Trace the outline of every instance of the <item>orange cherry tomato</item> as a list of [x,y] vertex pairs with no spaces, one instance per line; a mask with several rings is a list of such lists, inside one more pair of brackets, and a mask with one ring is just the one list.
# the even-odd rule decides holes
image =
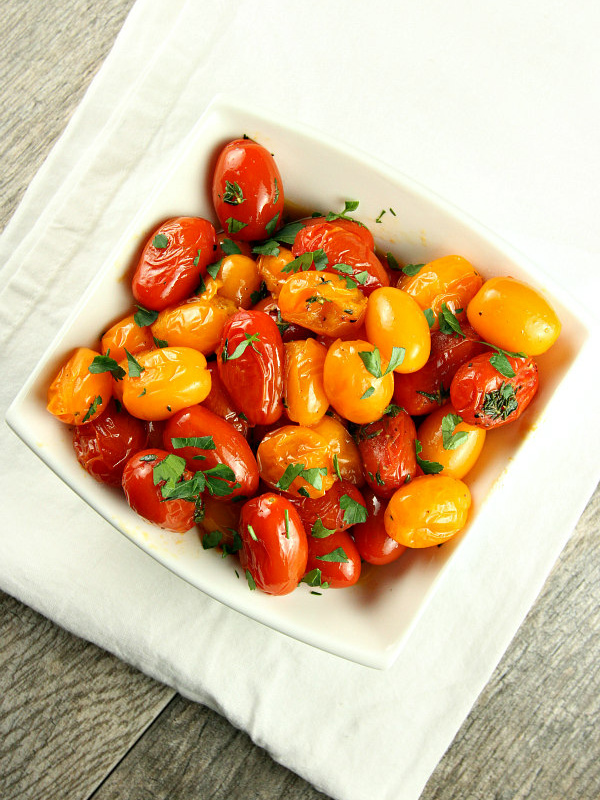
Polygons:
[[362,466],[362,460],[356,442],[342,421],[334,416],[327,414],[317,423],[311,427],[328,440],[330,449],[333,455],[334,463],[342,480],[347,481],[360,488],[365,482]]
[[139,354],[137,360],[138,368],[128,368],[128,373],[123,380],[123,402],[126,408],[132,415],[144,420],[162,420],[167,419],[182,409],[202,402],[210,392],[211,380],[205,356],[200,352],[188,347],[166,347]]
[[412,373],[423,367],[429,358],[431,346],[431,337],[428,322],[420,306],[408,293],[392,286],[374,290],[369,296],[365,320],[365,326],[368,340],[378,348],[385,359],[390,360],[393,346],[404,348],[403,360],[394,368],[397,373]]
[[394,407],[380,419],[370,424],[362,426],[355,432],[363,464],[363,468],[366,480],[372,490],[383,497],[389,497],[400,487],[414,476],[416,468],[415,444],[416,432],[412,418],[402,409]]
[[444,303],[454,314],[460,309],[466,309],[468,303],[483,284],[483,278],[473,267],[467,259],[457,255],[451,255],[437,259],[422,266],[414,276],[402,275],[397,283],[398,287],[412,296],[423,310],[432,309],[435,320],[431,330],[438,329],[438,316]]
[[272,296],[261,299],[252,309],[256,311],[262,311],[270,316],[276,324],[281,335],[283,342],[294,341],[309,338],[313,338],[313,332],[299,325],[283,320],[277,301]]
[[367,300],[364,294],[356,287],[348,284],[345,278],[326,272],[310,270],[293,275],[281,286],[278,301],[282,318],[286,321],[298,324],[316,333],[335,337],[350,334],[361,326],[366,312]]
[[322,435],[307,427],[286,425],[266,434],[257,449],[257,460],[261,478],[270,488],[294,495],[315,498],[323,496],[332,486],[336,479],[331,452],[327,441]]
[[294,258],[292,251],[280,245],[278,251],[278,255],[259,255],[257,262],[257,268],[269,292],[277,296],[283,283],[290,277],[289,273],[285,271],[285,268]]
[[370,489],[364,489],[363,495],[368,515],[366,521],[354,525],[351,532],[362,560],[370,564],[379,565],[390,563],[398,559],[407,549],[405,545],[401,545],[386,533],[384,519],[387,502],[381,498]]
[[329,402],[323,387],[323,368],[327,349],[312,338],[299,341],[289,342],[284,345],[285,351],[284,374],[284,392],[288,418],[304,426],[314,425],[324,416],[329,406]]
[[103,334],[101,342],[102,354],[109,354],[115,361],[120,362],[126,359],[126,350],[133,354],[155,348],[151,330],[149,326],[140,326],[134,321],[135,314],[130,314],[112,326]]
[[329,349],[325,360],[324,371],[324,387],[330,403],[341,416],[350,421],[359,424],[366,424],[380,418],[390,402],[393,394],[394,386],[393,371],[387,372],[387,364],[381,359],[378,349],[368,342],[360,340],[337,340]]
[[262,278],[256,262],[253,258],[240,254],[232,254],[224,257],[221,261],[216,278],[221,284],[218,290],[219,296],[226,298],[240,308],[249,308],[254,304],[253,297],[259,290],[262,282]]
[[178,305],[169,307],[161,311],[151,327],[154,338],[170,347],[190,347],[206,355],[214,352],[220,341],[222,331],[227,320],[238,310],[232,301],[220,296],[207,297],[201,296],[189,299]]
[[[332,588],[344,588],[354,585],[360,577],[361,571],[361,564],[360,555],[352,538],[347,531],[337,531],[323,538],[316,538],[310,534],[307,538],[308,542],[308,556],[306,568],[307,576],[311,578],[310,585]],[[320,575],[319,580],[315,581],[316,574]]]
[[420,457],[425,460],[441,464],[443,468],[443,474],[454,478],[461,479],[469,472],[476,462],[482,450],[486,436],[486,432],[484,428],[471,425],[463,420],[450,403],[435,410],[425,418],[419,427],[417,437],[421,445]]
[[559,336],[561,328],[560,320],[548,302],[537,290],[525,283],[510,277],[497,277],[486,281],[467,307],[467,316],[471,324],[483,340],[503,349],[514,352],[524,352],[530,356],[539,355],[549,349]]
[[88,348],[82,347],[77,349],[62,367],[49,386],[47,398],[47,409],[62,422],[72,425],[81,425],[94,420],[105,410],[113,394],[113,381],[110,372],[91,372],[90,367],[95,358],[102,354]]
[[226,233],[223,231],[217,234],[215,253],[213,260],[214,263],[227,256],[237,254],[252,257],[252,247],[247,241],[234,240]]
[[400,544],[413,548],[422,548],[439,544],[456,535],[466,524],[471,503],[471,496],[467,485],[460,480],[439,474],[435,475],[431,474],[415,478],[396,491],[389,500],[385,513],[384,520],[386,533]]

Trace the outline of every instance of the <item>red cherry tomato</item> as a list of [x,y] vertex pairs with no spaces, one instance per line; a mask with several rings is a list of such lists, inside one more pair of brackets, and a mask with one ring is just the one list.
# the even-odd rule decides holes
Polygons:
[[[390,285],[387,272],[371,248],[354,232],[338,225],[334,221],[320,223],[302,228],[297,234],[292,249],[293,254],[297,257],[307,252],[322,250],[327,255],[328,264],[323,270],[354,276],[358,286],[367,294],[377,288]],[[334,269],[336,264],[347,265],[352,271]]]
[[389,413],[384,415],[380,420],[361,427],[357,432],[357,442],[362,459],[365,478],[372,490],[382,497],[390,497],[397,489],[414,476],[416,467],[415,445],[416,429],[411,417],[402,409],[394,409]]
[[164,431],[164,448],[184,458],[188,469],[192,472],[214,470],[223,465],[230,468],[234,474],[234,480],[219,480],[211,484],[215,496],[230,499],[240,496],[252,496],[258,488],[259,474],[256,460],[245,438],[228,422],[201,405],[196,405],[180,411],[167,422]]
[[[369,249],[374,251],[375,247],[374,237],[370,230],[363,224],[353,219],[341,216],[329,221],[357,236],[366,244]],[[302,221],[306,227],[308,227],[328,221],[323,215],[318,217],[311,217]]]
[[499,355],[494,351],[489,351],[470,360],[459,368],[454,376],[450,388],[450,399],[456,411],[466,423],[485,428],[496,428],[514,421],[523,413],[537,392],[538,384],[538,368],[532,358],[520,358],[506,357],[506,361],[513,375],[508,377],[500,372],[492,361]]
[[146,427],[143,422],[133,417],[124,410],[118,410],[112,400],[105,411],[92,421],[76,427],[73,432],[73,446],[78,460],[82,467],[98,481],[113,486],[120,486],[125,465],[132,456],[146,446],[148,436]]
[[229,319],[223,330],[221,342],[217,351],[217,360],[219,375],[237,410],[245,415],[250,425],[267,425],[278,420],[283,412],[283,369],[284,353],[282,339],[276,324],[266,313],[252,310],[240,310]]
[[458,367],[470,358],[486,350],[485,344],[481,343],[476,332],[462,316],[459,321],[465,337],[455,333],[449,334],[436,330],[431,332],[431,351],[427,363],[417,372],[406,374],[394,373],[394,402],[405,409],[411,416],[427,414],[445,403],[448,398],[451,380]]
[[265,493],[250,500],[243,505],[240,518],[239,531],[242,541],[242,548],[240,552],[240,561],[242,568],[248,572],[258,588],[270,594],[279,595],[287,594],[295,589],[305,572],[308,552],[307,537],[301,521],[294,506],[286,499],[273,493]]
[[[359,553],[351,536],[345,531],[337,531],[323,538],[308,536],[308,557],[306,571],[312,585],[326,585],[330,588],[342,588],[351,586],[357,582],[361,573],[361,562]],[[320,581],[315,581],[313,570],[320,570]]]
[[148,309],[160,311],[168,306],[181,302],[191,295],[199,286],[201,276],[206,275],[206,268],[214,259],[216,243],[216,233],[213,224],[204,219],[193,217],[179,217],[168,220],[155,230],[146,243],[135,272],[132,283],[132,291],[137,302]]
[[[165,529],[176,532],[185,532],[194,526],[195,502],[184,499],[165,499],[162,491],[167,482],[161,479],[155,484],[155,469],[169,456],[173,458],[172,454],[160,449],[148,449],[139,452],[128,461],[123,472],[122,485],[127,501],[133,510],[145,519]],[[189,480],[193,474],[186,470],[181,475],[182,480]]]
[[227,421],[238,431],[246,438],[249,430],[248,422],[244,417],[239,415],[228,392],[222,382],[218,372],[218,366],[216,361],[212,361],[207,364],[207,368],[211,375],[211,389],[208,395],[202,403],[203,406]]
[[364,489],[363,493],[368,515],[367,520],[362,523],[355,524],[352,529],[352,535],[362,560],[373,565],[383,565],[397,560],[406,550],[406,546],[398,543],[387,534],[384,524],[384,519],[387,503],[376,495],[371,489]]
[[212,194],[214,208],[225,233],[235,240],[252,241],[270,238],[281,224],[284,205],[284,195],[283,184],[279,170],[271,153],[261,145],[250,139],[238,139],[228,143],[219,154],[213,177]]
[[[361,493],[353,484],[347,481],[337,481],[322,497],[312,498],[300,496],[292,496],[288,498],[296,508],[307,532],[311,532],[314,526],[331,530],[346,530],[352,526],[357,505],[365,506],[365,502]],[[352,514],[347,513],[348,506],[351,506]]]

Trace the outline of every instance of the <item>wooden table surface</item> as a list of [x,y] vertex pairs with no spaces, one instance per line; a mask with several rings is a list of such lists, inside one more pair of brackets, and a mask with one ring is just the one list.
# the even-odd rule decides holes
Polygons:
[[[303,780],[278,764],[219,715],[187,700],[93,645],[72,636],[11,597],[0,593],[0,799],[71,800],[123,798],[309,800],[326,797]],[[421,800],[487,799],[596,800],[600,797],[600,537],[600,494],[598,489],[538,600],[428,784]],[[134,0],[55,0],[51,3],[3,0],[3,45],[0,57],[0,146],[2,157],[0,227],[5,227],[33,176],[56,141],[109,50]]]

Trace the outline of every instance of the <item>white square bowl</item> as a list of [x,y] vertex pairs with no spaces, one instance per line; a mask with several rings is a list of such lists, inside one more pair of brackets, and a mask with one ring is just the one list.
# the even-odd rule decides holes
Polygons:
[[[436,196],[373,159],[317,133],[217,98],[198,122],[149,198],[145,201],[83,297],[8,410],[7,422],[26,444],[79,495],[128,538],[169,569],[205,593],[260,622],[308,644],[372,668],[388,668],[398,656],[404,641],[431,597],[460,575],[460,563],[470,563],[469,542],[483,535],[494,541],[494,552],[501,548],[503,533],[527,511],[531,496],[524,498],[522,489],[536,472],[535,485],[540,491],[551,467],[539,461],[553,433],[543,425],[549,413],[559,408],[591,330],[580,309],[537,269],[498,238]],[[233,558],[223,559],[215,550],[203,550],[195,530],[182,535],[163,531],[145,522],[130,509],[120,492],[97,483],[79,466],[72,449],[70,430],[46,411],[47,385],[73,347],[93,344],[108,324],[129,312],[133,304],[127,277],[138,249],[152,229],[167,216],[196,215],[215,220],[209,193],[212,170],[220,146],[244,133],[273,151],[283,179],[287,200],[304,209],[341,211],[345,199],[360,200],[355,217],[369,226],[382,250],[391,250],[401,262],[422,263],[447,254],[461,254],[486,277],[507,273],[543,289],[559,314],[563,327],[559,340],[549,352],[539,358],[540,390],[530,409],[517,423],[490,434],[480,461],[467,478],[474,500],[469,525],[458,537],[443,546],[408,552],[398,561],[384,567],[365,566],[360,582],[350,589],[326,591],[315,597],[304,584],[291,594],[281,598],[250,591]],[[533,519],[528,522],[530,536],[544,536],[541,527]],[[374,222],[386,208],[380,223]]]

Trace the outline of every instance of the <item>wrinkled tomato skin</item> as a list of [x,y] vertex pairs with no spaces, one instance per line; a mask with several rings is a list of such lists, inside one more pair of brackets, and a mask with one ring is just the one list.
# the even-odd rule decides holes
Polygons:
[[243,569],[249,571],[259,589],[271,595],[284,595],[294,591],[305,572],[308,554],[308,547],[306,533],[295,508],[287,499],[273,493],[265,493],[246,502],[242,507],[240,518],[239,531],[242,541],[242,548],[240,552],[240,562]]
[[[339,227],[359,237],[370,250],[374,251],[375,244],[373,235],[368,227],[350,218],[339,217],[332,221]],[[322,223],[329,222],[325,216],[312,217],[298,221],[303,223],[305,227],[309,227]]]
[[397,489],[414,476],[416,468],[415,446],[416,430],[411,417],[403,409],[394,416],[387,414],[377,421],[362,427],[357,432],[357,440],[362,459],[365,479],[370,488],[381,497],[390,497]]
[[207,363],[207,368],[211,375],[211,388],[209,394],[202,403],[203,406],[226,421],[245,437],[248,437],[249,427],[248,421],[244,417],[239,415],[228,392],[223,384],[219,375],[217,361],[212,361]]
[[[233,490],[222,499],[226,501],[239,496],[252,496],[258,488],[259,474],[256,460],[245,438],[228,422],[202,406],[196,405],[179,412],[169,419],[165,426],[163,436],[165,449],[184,458],[188,469],[192,472],[209,470],[222,463],[232,469],[235,475],[235,481],[223,481]],[[183,438],[202,437],[211,436],[215,448],[203,449],[193,446],[175,447],[172,439]]]
[[338,225],[335,221],[319,223],[302,228],[296,235],[292,249],[295,258],[307,252],[313,252],[320,249],[327,255],[328,265],[324,270],[335,272],[334,265],[339,264],[345,264],[352,267],[352,274],[356,275],[364,271],[368,273],[365,282],[358,284],[364,293],[368,294],[378,287],[389,286],[388,273],[373,251],[354,231],[348,230]]
[[389,536],[385,530],[384,519],[387,503],[379,497],[370,489],[364,489],[363,494],[368,514],[367,521],[353,525],[351,532],[362,560],[373,565],[384,565],[397,560],[407,549],[405,545],[401,545]]
[[[228,143],[219,154],[213,177],[212,192],[213,205],[222,228],[231,239],[247,242],[269,238],[281,224],[285,199],[282,180],[279,170],[271,153],[261,145],[249,139],[238,139]],[[227,182],[238,187],[242,194],[237,198],[227,191]],[[238,231],[238,225],[227,221],[232,219],[241,226]],[[228,196],[232,202],[227,202]]]
[[[217,360],[219,375],[237,410],[245,415],[250,425],[267,425],[278,420],[283,412],[283,404],[282,400],[284,383],[283,375],[284,353],[282,339],[276,324],[265,312],[250,310],[242,310],[231,316],[224,327],[220,344],[217,350]],[[243,353],[235,359],[230,358],[238,346],[245,343],[251,335],[258,335],[258,339],[244,349]]]
[[77,459],[83,468],[97,481],[112,486],[121,486],[123,471],[128,460],[136,453],[146,447],[148,433],[144,423],[128,414],[125,410],[118,410],[112,401],[100,416],[90,422],[75,428],[73,432],[73,445]]
[[155,348],[150,327],[146,326],[141,327],[136,324],[133,313],[113,325],[103,334],[101,343],[103,354],[109,354],[115,361],[120,362],[126,358],[126,350],[133,354]]
[[[489,360],[494,356],[494,351],[488,351],[470,360],[459,368],[454,376],[450,388],[450,399],[456,411],[466,423],[488,429],[497,428],[517,420],[530,403],[537,391],[539,382],[537,365],[532,358],[518,358],[508,357],[508,361],[516,375],[510,378],[503,376]],[[504,391],[503,387],[512,387],[512,398],[503,401],[499,392]],[[489,408],[494,407],[493,414]],[[493,397],[494,403],[489,402]],[[484,403],[488,406],[485,410]]]
[[[213,262],[216,243],[216,233],[213,225],[208,220],[194,217],[179,217],[168,220],[152,233],[145,246],[133,277],[132,289],[136,302],[148,309],[160,311],[168,306],[182,302],[198,288],[201,276],[206,274],[206,267]],[[155,247],[156,236],[166,236],[168,243],[166,247]]]
[[447,400],[451,381],[458,368],[469,359],[487,350],[485,344],[481,343],[476,332],[465,319],[461,318],[459,323],[466,337],[443,333],[438,330],[431,332],[431,352],[428,360],[422,368],[414,373],[402,374],[394,373],[394,402],[405,409],[412,416],[428,414]]
[[48,388],[47,399],[47,410],[65,424],[74,425],[81,425],[98,417],[104,411],[113,395],[113,380],[109,372],[93,373],[88,369],[99,353],[86,347],[78,347],[63,365]]
[[365,506],[365,502],[361,493],[353,484],[347,481],[338,481],[322,496],[318,498],[310,498],[299,496],[289,497],[290,502],[295,506],[307,532],[310,533],[317,520],[320,520],[326,529],[338,531],[347,530],[351,525],[345,518],[345,510],[340,507],[340,499],[346,495],[360,505]]
[[[169,455],[167,451],[160,449],[148,449],[139,452],[128,461],[123,472],[122,485],[128,503],[135,512],[148,521],[166,530],[183,533],[191,529],[194,525],[195,503],[188,500],[177,499],[165,500],[161,493],[162,482],[155,486],[153,479],[153,469]],[[193,475],[188,471],[184,471],[184,479],[190,479]],[[154,460],[148,461],[142,460],[147,456],[156,456]]]
[[[308,536],[308,556],[306,572],[310,572],[318,568],[321,572],[321,583],[328,583],[329,588],[344,588],[352,586],[359,580],[361,572],[361,559],[353,539],[347,531],[338,531],[322,539]],[[347,561],[327,561],[322,558],[339,548],[343,549]]]
[[297,324],[283,320],[276,300],[271,297],[263,298],[263,299],[252,308],[256,311],[262,311],[270,316],[276,324],[281,334],[283,343],[294,341],[303,340],[314,337],[314,333],[309,329]]

